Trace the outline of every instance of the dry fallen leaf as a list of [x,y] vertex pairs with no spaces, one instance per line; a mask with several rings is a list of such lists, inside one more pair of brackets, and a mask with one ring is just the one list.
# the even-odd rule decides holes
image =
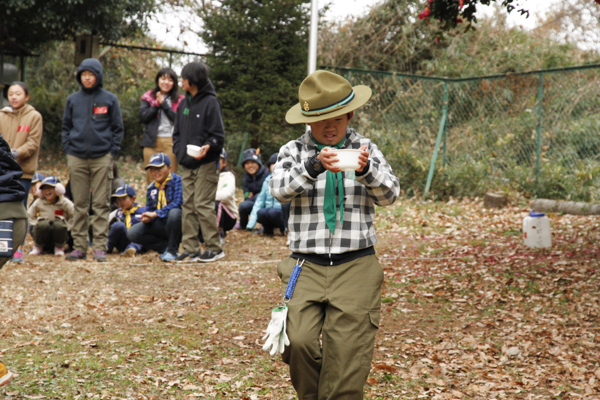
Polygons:
[[368,377],[367,382],[369,385],[374,385],[378,384],[378,383],[377,379],[373,378],[369,378]]

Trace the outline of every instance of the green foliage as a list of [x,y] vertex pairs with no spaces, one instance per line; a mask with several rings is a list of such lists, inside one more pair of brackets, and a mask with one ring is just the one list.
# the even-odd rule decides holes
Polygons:
[[201,36],[209,48],[208,64],[211,68],[211,77],[224,110],[224,116],[227,132],[227,150],[234,149],[231,157],[237,157],[237,148],[241,148],[246,132],[250,135],[246,147],[260,147],[266,157],[290,139],[299,136],[299,131],[288,126],[284,121],[286,111],[298,101],[297,88],[306,75],[308,11],[304,5],[309,0],[222,0],[219,5],[209,5],[197,11],[205,23]]
[[[31,92],[30,103],[42,114],[44,121],[44,133],[42,141],[42,154],[50,152],[62,154],[61,139],[62,119],[67,96],[80,89],[75,79],[76,67],[72,64],[74,48],[71,42],[48,42],[41,47],[40,57],[27,59],[26,83],[30,86]],[[103,48],[101,60],[104,71],[104,88],[114,93],[119,99],[125,130],[121,154],[141,158],[141,150],[139,144],[143,131],[143,127],[138,118],[141,94],[153,87],[155,75],[162,65],[167,65],[166,60],[161,60],[158,54],[150,52],[134,51],[118,48]],[[148,39],[139,39],[135,44],[153,46]]]
[[146,26],[147,19],[154,9],[155,5],[155,0],[105,0],[101,2],[90,0],[7,0],[0,7],[0,39],[7,39],[15,41],[18,45],[34,49],[48,41],[68,39],[79,33],[90,33],[101,36],[105,39],[116,40],[124,36],[131,36],[138,32]]

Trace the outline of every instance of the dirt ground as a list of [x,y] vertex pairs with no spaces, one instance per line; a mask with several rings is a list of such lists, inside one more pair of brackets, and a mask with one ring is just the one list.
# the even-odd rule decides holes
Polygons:
[[[380,240],[376,247],[386,277],[382,291],[382,322],[376,340],[375,355],[365,393],[366,399],[600,399],[600,310],[599,287],[600,231],[598,218],[551,215],[553,245],[551,249],[531,249],[524,246],[520,226],[528,210],[523,205],[487,211],[478,199],[428,203],[407,198],[379,211],[376,224]],[[24,265],[7,264],[0,272],[0,357],[17,375],[10,384],[0,389],[0,398],[17,399],[295,399],[286,364],[260,350],[271,309],[281,301],[276,264],[289,254],[283,236],[270,237],[236,230],[227,236],[226,258],[214,263],[162,263],[154,252],[131,259],[112,254],[104,264],[91,261],[67,262],[50,255],[26,257]]]

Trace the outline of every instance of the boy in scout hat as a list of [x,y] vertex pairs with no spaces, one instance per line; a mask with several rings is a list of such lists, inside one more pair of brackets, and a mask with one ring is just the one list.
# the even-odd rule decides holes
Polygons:
[[[353,87],[344,77],[325,71],[316,71],[305,79],[299,87],[299,102],[287,112],[286,121],[291,124],[306,124],[311,128],[305,134],[281,147],[269,186],[272,195],[282,203],[291,202],[289,221],[290,257],[279,263],[278,272],[285,292],[295,265],[304,261],[292,297],[288,304],[287,335],[290,343],[283,352],[283,361],[289,365],[292,383],[300,399],[363,399],[363,387],[369,374],[374,347],[375,334],[379,325],[383,272],[375,254],[376,233],[373,224],[376,206],[387,206],[393,204],[400,192],[399,181],[379,148],[370,140],[348,126],[355,111],[371,98],[371,88],[361,85]],[[338,165],[338,154],[349,149],[358,150],[357,166],[342,169]]]

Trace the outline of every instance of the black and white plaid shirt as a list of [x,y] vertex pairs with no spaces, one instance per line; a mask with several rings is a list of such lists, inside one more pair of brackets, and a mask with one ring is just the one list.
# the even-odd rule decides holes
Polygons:
[[290,238],[290,250],[297,253],[332,254],[340,254],[367,248],[373,246],[377,240],[373,223],[375,212],[374,205],[385,206],[393,204],[399,195],[400,189],[399,179],[395,175],[377,145],[348,127],[346,134],[346,140],[342,148],[347,149],[358,149],[365,144],[370,154],[367,170],[357,176],[354,171],[341,172],[344,176],[344,218],[343,227],[339,219],[339,209],[335,234],[331,234],[326,224],[323,209],[326,178],[326,173],[321,173],[315,178],[309,175],[305,163],[319,151],[308,133],[296,140],[289,142],[280,149],[278,159],[273,171],[269,186],[271,194],[282,203],[291,202],[290,216],[288,229]]

